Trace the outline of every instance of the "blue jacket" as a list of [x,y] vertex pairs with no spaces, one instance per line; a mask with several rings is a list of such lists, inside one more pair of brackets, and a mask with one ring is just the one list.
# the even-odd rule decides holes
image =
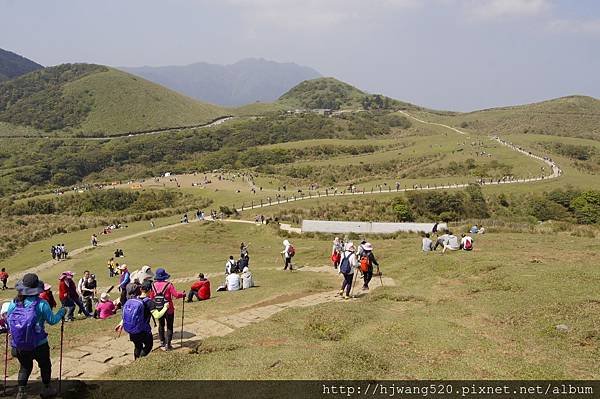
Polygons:
[[[62,319],[66,312],[65,308],[60,308],[54,315],[49,304],[44,300],[40,299],[37,306],[36,312],[38,316],[38,322],[44,332],[44,321],[51,325],[55,325]],[[24,306],[26,307],[31,306],[36,299],[38,299],[37,296],[27,296],[24,300]],[[9,315],[13,312],[17,305],[14,300],[10,304],[8,308],[7,314]],[[40,340],[36,345],[36,347],[44,344],[48,342],[47,336]]]

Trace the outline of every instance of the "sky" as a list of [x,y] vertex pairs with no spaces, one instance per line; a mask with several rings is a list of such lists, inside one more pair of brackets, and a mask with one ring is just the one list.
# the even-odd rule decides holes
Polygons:
[[577,93],[600,98],[600,0],[214,0],[0,0],[0,47],[20,54],[46,66],[69,62],[89,62],[113,66],[182,65],[198,62],[229,64],[250,56],[310,66],[326,76],[332,76],[372,93],[378,93],[431,108],[464,111],[533,102]]

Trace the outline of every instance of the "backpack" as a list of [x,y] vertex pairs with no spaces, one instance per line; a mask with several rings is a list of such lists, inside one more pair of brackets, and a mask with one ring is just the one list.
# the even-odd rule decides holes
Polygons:
[[295,250],[294,246],[290,244],[287,252],[289,257],[292,258],[295,254]]
[[136,298],[132,298],[127,300],[123,308],[123,327],[126,332],[130,334],[137,334],[148,330],[149,326],[145,318],[145,303],[149,300],[146,298],[142,299]]
[[25,307],[23,302],[17,301],[16,306],[13,311],[8,317],[8,323],[13,347],[19,350],[30,351],[36,348],[36,344],[48,336],[38,322],[37,307],[40,300],[36,299],[30,306]]
[[344,274],[350,274],[352,269],[349,261],[351,254],[347,256],[342,257],[339,268],[340,272]]
[[163,308],[167,302],[166,297],[165,299],[165,294],[167,290],[170,285],[170,283],[166,283],[161,292],[157,292],[154,284],[152,285],[152,289],[155,294],[153,300],[155,304],[155,308],[159,311],[163,309]]
[[360,259],[360,268],[363,273],[368,272],[371,267],[371,264],[370,259],[368,254],[363,254]]
[[472,246],[472,241],[468,239],[466,241],[465,239],[464,249],[467,250],[472,250],[473,244]]

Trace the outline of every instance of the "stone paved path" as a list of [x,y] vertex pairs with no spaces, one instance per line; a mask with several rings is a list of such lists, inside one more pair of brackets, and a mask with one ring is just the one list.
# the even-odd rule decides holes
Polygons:
[[[173,341],[176,350],[184,350],[195,345],[201,340],[209,337],[224,336],[231,333],[237,329],[266,320],[273,315],[288,308],[314,306],[328,302],[344,302],[336,290],[307,295],[303,297],[285,302],[256,307],[234,314],[211,319],[207,318],[199,319],[184,325],[183,347],[180,346],[180,334],[176,326]],[[95,338],[85,345],[65,351],[63,355],[63,379],[95,380],[103,378],[103,374],[113,367],[129,364],[134,361],[133,356],[133,346],[127,334],[123,333],[120,337],[114,336],[106,336]],[[359,289],[359,282],[354,289],[354,294],[359,298],[380,287],[382,282],[386,286],[395,286],[394,280],[388,277],[379,278],[375,276],[371,282],[371,290],[366,292]],[[299,270],[303,272],[336,273],[330,266],[312,267],[308,266]],[[58,378],[59,368],[59,358],[52,358],[52,370],[53,378]],[[39,379],[39,370],[36,366],[31,377],[32,380]],[[116,325],[121,318],[118,314],[114,319]],[[16,381],[16,375],[9,377],[9,381]],[[156,339],[154,350],[158,350]]]

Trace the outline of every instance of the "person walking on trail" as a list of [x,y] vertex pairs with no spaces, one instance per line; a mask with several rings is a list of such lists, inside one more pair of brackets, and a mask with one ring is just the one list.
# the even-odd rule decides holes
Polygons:
[[[154,274],[151,270],[151,266],[145,265],[139,270],[137,270],[130,273],[130,281],[126,287],[126,291],[129,291],[129,286],[134,284],[140,286],[146,281],[153,282]],[[129,297],[126,298],[129,299]]]
[[173,299],[180,299],[185,297],[185,292],[181,292],[177,291],[172,283],[167,280],[171,277],[163,268],[157,268],[155,275],[155,281],[151,286],[151,290],[148,295],[154,302],[157,310],[162,310],[164,306],[168,308],[164,316],[159,319],[159,336],[161,349],[167,351],[173,349],[171,344],[173,333],[173,329],[175,314]]
[[348,242],[346,245],[345,250],[340,261],[339,272],[343,275],[344,279],[342,285],[339,295],[343,295],[343,299],[349,299],[355,270],[357,266],[357,260],[355,252],[355,248],[352,242]]
[[331,259],[334,269],[337,269],[339,265],[343,251],[343,246],[339,238],[340,237],[335,237],[334,241],[333,242],[332,250]]
[[86,317],[93,317],[85,308],[79,297],[75,283],[72,279],[74,275],[74,273],[70,271],[64,271],[59,278],[59,299],[63,307],[67,308],[67,312],[65,322],[69,322],[74,320],[74,314],[75,306],[76,304]]
[[39,298],[43,300],[47,301],[50,306],[51,310],[52,309],[56,308],[57,304],[55,299],[51,290],[52,286],[50,284],[46,283],[44,285],[44,290],[43,292],[39,294]]
[[206,300],[210,298],[211,294],[210,281],[206,279],[203,273],[199,273],[197,281],[192,284],[187,296],[187,302],[192,302],[194,297],[195,297],[200,301]]
[[104,291],[100,296],[100,300],[96,307],[96,314],[99,319],[105,319],[115,314],[116,312],[116,307],[110,299],[110,295]]
[[118,268],[120,275],[118,288],[120,292],[120,300],[119,302],[121,307],[126,303],[127,297],[126,287],[131,281],[129,272],[126,264],[121,264]]
[[363,253],[360,259],[360,268],[363,275],[363,279],[364,283],[362,289],[365,290],[370,290],[368,285],[372,278],[373,274],[373,265],[377,266],[377,272],[379,275],[379,265],[373,253],[373,248],[372,244],[367,242],[363,246]]
[[232,273],[235,273],[237,268],[237,264],[233,256],[234,255],[230,255],[225,265],[225,274],[226,276]]
[[283,241],[284,249],[281,253],[283,257],[284,261],[284,271],[288,269],[288,265],[291,272],[293,270],[292,259],[294,257],[295,253],[295,249],[293,245],[287,239]]
[[135,285],[130,286],[126,296],[130,297],[124,305],[121,323],[114,329],[118,331],[125,330],[129,335],[130,341],[134,342],[134,359],[147,356],[152,351],[153,345],[153,340],[152,329],[150,325],[150,318],[163,320],[168,309],[165,305],[161,310],[157,309],[155,302],[149,298],[149,294],[152,290],[150,281],[146,281],[141,286]]
[[28,273],[16,284],[17,296],[10,304],[8,308],[8,323],[11,336],[11,354],[18,359],[20,366],[18,377],[18,386],[17,399],[23,399],[27,397],[26,387],[33,368],[34,359],[39,366],[43,387],[41,394],[42,399],[56,396],[56,390],[51,387],[51,368],[50,349],[48,341],[48,335],[45,330],[44,323],[52,325],[57,324],[65,314],[65,307],[59,309],[55,315],[47,301],[39,299],[39,295],[44,292],[44,283],[40,281],[37,275],[32,273]]
[[0,280],[2,283],[2,290],[4,290],[8,289],[7,285],[8,277],[9,279],[9,274],[7,273],[5,268],[2,268],[0,272]]

